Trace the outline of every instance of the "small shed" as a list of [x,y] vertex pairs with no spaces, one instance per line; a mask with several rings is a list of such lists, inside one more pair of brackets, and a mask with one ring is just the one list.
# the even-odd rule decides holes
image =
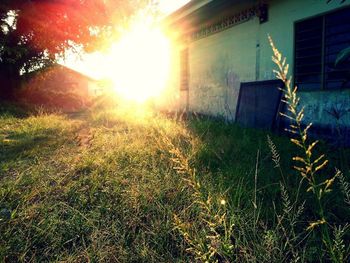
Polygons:
[[54,65],[46,69],[32,73],[27,79],[23,85],[22,89],[19,92],[18,96],[21,100],[31,104],[40,105],[57,108],[68,111],[80,109],[89,105],[91,100],[100,93],[101,86],[98,81],[71,69],[61,65]]

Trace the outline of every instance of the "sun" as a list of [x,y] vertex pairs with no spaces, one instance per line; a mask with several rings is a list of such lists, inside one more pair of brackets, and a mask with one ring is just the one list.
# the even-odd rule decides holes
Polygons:
[[[127,30],[122,33],[120,39],[114,43],[106,43],[110,47],[107,52],[103,50],[88,54],[81,47],[77,47],[64,53],[62,57],[58,56],[57,62],[61,64],[97,80],[108,80],[108,83],[113,83],[113,89],[122,99],[143,103],[151,99],[161,98],[163,92],[168,86],[170,77],[172,52],[173,45],[166,34],[154,25],[159,25],[159,17],[152,17],[141,11],[140,14],[134,18]],[[159,0],[159,10],[164,16],[170,13],[189,2],[189,0]]]
[[60,62],[64,65],[91,77],[98,80],[109,80],[113,85],[114,90],[122,99],[143,103],[151,99],[160,97],[163,90],[167,88],[168,81],[171,69],[172,46],[169,37],[158,27],[159,23],[154,17],[148,16],[142,16],[134,20],[132,24],[120,34],[120,38],[115,42],[106,44],[111,48],[90,54],[82,53],[82,59],[77,59],[77,55],[73,52],[66,52],[66,56],[64,60]]
[[102,66],[105,68],[107,77],[112,80],[116,92],[125,99],[140,102],[144,102],[148,99],[158,97],[166,86],[170,71],[170,44],[168,38],[158,29],[141,23],[134,26],[127,32],[123,36],[117,43],[112,44],[106,62],[107,64]]

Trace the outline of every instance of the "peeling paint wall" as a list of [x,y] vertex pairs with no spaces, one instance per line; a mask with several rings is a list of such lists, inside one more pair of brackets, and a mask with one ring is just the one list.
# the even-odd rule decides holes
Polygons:
[[328,126],[332,128],[332,129],[336,129],[338,125],[341,126],[350,126],[350,90],[340,90],[336,91],[329,91],[307,92],[299,92],[300,99],[301,99],[300,103],[305,109],[306,114],[304,118],[305,122],[309,123],[311,122],[317,126]]
[[191,110],[207,114],[220,115],[232,120],[234,120],[240,84],[241,81],[255,80],[255,70],[256,55],[255,51],[256,35],[256,30],[257,18],[235,27],[231,28],[222,32],[194,42],[189,45],[190,63],[190,75],[189,104]]

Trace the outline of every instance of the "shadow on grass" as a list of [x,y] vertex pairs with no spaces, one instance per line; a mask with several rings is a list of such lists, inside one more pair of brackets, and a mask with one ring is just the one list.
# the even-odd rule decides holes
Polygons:
[[0,169],[3,169],[11,163],[15,163],[16,161],[27,162],[33,162],[39,157],[50,155],[57,148],[60,143],[59,138],[62,138],[62,134],[59,129],[51,128],[42,128],[34,132],[30,131],[26,132],[19,132],[13,131],[7,132],[4,139],[0,142]]
[[5,116],[9,116],[19,118],[23,118],[28,116],[28,110],[20,106],[14,105],[16,104],[0,101],[0,117]]
[[[293,167],[295,164],[291,158],[300,155],[299,149],[292,144],[289,137],[285,135],[279,136],[268,131],[255,129],[243,128],[235,124],[228,124],[221,120],[205,119],[189,119],[189,128],[197,137],[198,135],[203,143],[198,151],[194,162],[197,170],[209,172],[215,185],[221,185],[222,190],[228,189],[229,194],[233,200],[239,198],[246,201],[252,199],[254,191],[255,170],[257,167],[257,196],[259,200],[264,200],[264,204],[271,204],[280,198],[280,183],[282,179],[280,171],[275,167],[267,140],[267,135],[269,135],[276,146],[280,157],[281,170],[286,181],[286,184],[292,198],[297,191],[298,186],[301,179]],[[350,156],[350,149],[335,149],[331,147],[324,141],[321,141],[315,150],[315,157],[324,153],[330,162],[325,169],[326,173],[333,174],[335,167],[341,169],[347,178],[349,175],[349,163],[341,156]],[[333,220],[342,222],[350,214],[345,211],[340,194],[339,184],[335,184],[333,192],[328,195],[328,210],[333,212],[338,218]],[[309,200],[306,204],[306,214],[312,214],[312,208],[315,204],[312,198],[308,193],[304,183],[301,189],[301,200]],[[266,214],[267,217],[272,216],[274,211],[272,205],[262,207],[262,214]]]

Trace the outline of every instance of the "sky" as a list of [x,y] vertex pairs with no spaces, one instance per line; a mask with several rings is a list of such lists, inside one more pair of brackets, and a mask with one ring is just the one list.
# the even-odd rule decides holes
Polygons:
[[159,5],[161,12],[165,13],[163,14],[168,14],[172,12],[189,2],[191,0],[160,0]]

